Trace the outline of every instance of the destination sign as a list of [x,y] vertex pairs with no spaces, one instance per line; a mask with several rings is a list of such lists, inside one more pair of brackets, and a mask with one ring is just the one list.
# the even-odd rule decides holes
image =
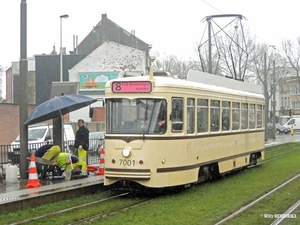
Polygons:
[[116,81],[112,82],[112,92],[115,93],[150,93],[152,90],[152,83],[149,81]]

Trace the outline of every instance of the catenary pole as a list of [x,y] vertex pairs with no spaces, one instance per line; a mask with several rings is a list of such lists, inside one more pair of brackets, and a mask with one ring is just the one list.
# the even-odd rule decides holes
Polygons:
[[28,71],[27,50],[27,5],[26,0],[21,0],[20,11],[20,60],[19,64],[20,68],[19,67],[20,75],[20,82],[19,89],[20,87],[19,100],[19,111],[20,133],[20,165],[19,163],[20,177],[22,179],[28,179],[27,173],[28,165],[27,157],[28,151],[28,126],[23,124],[28,116],[28,79],[27,75]]

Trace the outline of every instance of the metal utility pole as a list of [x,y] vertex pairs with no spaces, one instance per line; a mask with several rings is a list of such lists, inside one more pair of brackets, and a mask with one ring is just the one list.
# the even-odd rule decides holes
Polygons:
[[208,73],[212,73],[212,49],[211,34],[211,18],[207,18],[208,26],[208,53],[209,51],[208,56]]
[[276,90],[275,75],[275,60],[273,60],[273,83],[272,94],[273,98],[272,105],[272,110],[273,118],[272,116],[273,122],[272,121],[273,129],[273,139],[277,138],[276,137],[276,129],[275,125],[276,127],[276,123],[275,119],[276,121],[275,111],[276,103],[275,96]]
[[[53,124],[53,143],[60,146],[62,151],[64,148],[64,125],[63,127],[64,120],[63,116],[58,116],[60,117],[55,118],[52,120]],[[63,56],[62,37],[62,21],[63,19],[67,19],[70,16],[67,14],[65,14],[60,16],[60,82],[63,82]]]
[[61,15],[60,18],[60,82],[64,81],[63,80],[63,54],[62,39],[62,19],[64,18],[66,19],[70,16],[67,14],[63,14],[65,15]]
[[28,148],[28,126],[23,124],[28,116],[28,79],[27,75],[28,71],[27,50],[27,5],[26,0],[21,0],[20,11],[20,35],[21,33],[20,42],[20,60],[19,64],[20,68],[19,67],[20,75],[20,101],[19,114],[20,120],[19,118],[20,126],[20,165],[19,163],[20,177],[22,179],[27,179],[27,174],[28,164],[27,160]]
[[268,128],[267,126],[268,122],[269,106],[268,94],[267,83],[267,71],[266,66],[267,68],[266,63],[266,51],[264,54],[264,82],[263,84],[264,88],[265,104],[265,140],[268,140]]

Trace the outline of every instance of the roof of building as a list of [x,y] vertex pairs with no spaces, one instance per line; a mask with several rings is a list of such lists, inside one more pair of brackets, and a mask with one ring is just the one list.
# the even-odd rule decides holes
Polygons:
[[77,54],[81,54],[88,55],[103,43],[107,41],[110,41],[134,48],[144,51],[149,50],[149,45],[135,36],[135,32],[133,31],[129,32],[119,26],[109,19],[107,18],[107,14],[102,14],[102,19],[97,25],[93,27],[92,31],[85,37],[77,47]]

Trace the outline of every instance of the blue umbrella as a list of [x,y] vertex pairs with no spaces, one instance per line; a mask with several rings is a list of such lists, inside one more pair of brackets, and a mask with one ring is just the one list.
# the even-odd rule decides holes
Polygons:
[[89,105],[97,101],[97,99],[94,99],[87,96],[76,94],[70,94],[66,95],[58,96],[46,101],[43,103],[37,106],[28,117],[25,122],[24,125],[28,125],[33,124],[55,118],[84,107]]

